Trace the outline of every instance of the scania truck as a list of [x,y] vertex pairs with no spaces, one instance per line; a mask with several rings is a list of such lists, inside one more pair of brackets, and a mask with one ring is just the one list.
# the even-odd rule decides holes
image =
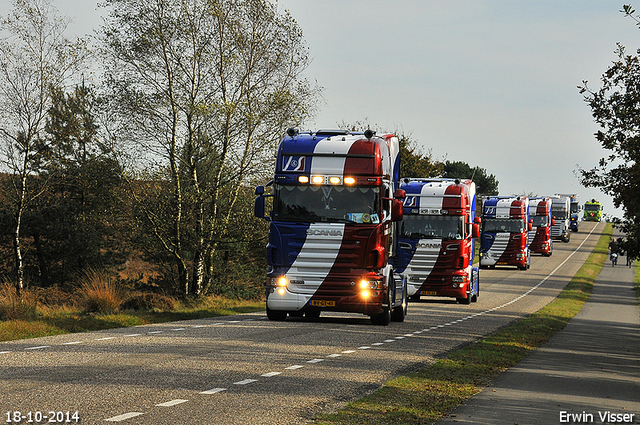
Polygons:
[[532,229],[532,225],[529,219],[529,205],[527,196],[492,196],[483,199],[481,240],[480,251],[480,268],[495,267],[496,265],[515,266],[522,270],[527,270],[530,266],[530,251],[528,243],[528,234]]
[[[399,189],[399,140],[392,134],[377,134],[370,130],[360,133],[338,130],[305,132],[289,129],[281,141],[277,153],[274,180],[266,185],[271,186],[272,194],[265,194],[265,186],[256,187],[255,215],[269,221],[269,238],[266,253],[268,267],[265,285],[267,317],[271,320],[285,320],[287,316],[318,318],[323,311],[350,312],[368,315],[374,324],[387,325],[391,320],[403,322],[407,309],[406,284],[393,273],[397,241],[398,222],[402,220],[403,191]],[[272,210],[265,214],[265,198],[272,198]]]
[[476,301],[479,294],[479,275],[477,267],[473,267],[474,253],[474,238],[479,237],[479,219],[476,220],[476,193],[475,184],[470,180],[425,178],[403,178],[400,187],[406,194],[399,236],[399,252],[396,270],[407,283],[407,289],[410,300],[417,300],[422,296],[455,297],[459,303],[468,304]]
[[599,201],[593,199],[590,201],[585,202],[583,220],[586,221],[595,221],[599,222],[602,218],[602,206]]
[[552,201],[552,212],[555,222],[555,223],[552,227],[552,239],[561,240],[566,243],[570,241],[570,198],[567,196],[560,196],[556,195],[551,197]]
[[562,196],[569,197],[570,201],[570,230],[574,232],[578,232],[579,226],[580,212],[582,208],[579,201],[579,194],[556,194],[556,196]]
[[552,202],[550,198],[546,197],[537,197],[533,198],[529,198],[529,218],[532,222],[532,230],[529,234],[529,248],[532,253],[539,253],[545,256],[551,256],[553,251],[553,241],[551,237],[551,229],[554,222],[552,215]]

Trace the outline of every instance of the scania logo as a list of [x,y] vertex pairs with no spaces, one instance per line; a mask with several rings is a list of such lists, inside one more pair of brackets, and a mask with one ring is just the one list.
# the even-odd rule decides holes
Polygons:
[[417,248],[440,249],[439,248],[442,246],[438,243],[418,243],[417,246]]
[[320,229],[307,229],[307,235],[316,236],[338,236],[342,237],[344,235],[343,234],[342,230],[332,229],[334,230]]

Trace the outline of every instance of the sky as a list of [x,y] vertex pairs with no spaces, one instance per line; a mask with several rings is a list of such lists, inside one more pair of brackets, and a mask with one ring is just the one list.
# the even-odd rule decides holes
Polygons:
[[[289,11],[302,30],[313,60],[304,75],[323,88],[323,99],[318,115],[302,129],[312,130],[338,127],[340,123],[367,122],[374,128],[409,135],[425,153],[430,151],[437,160],[463,161],[483,168],[498,179],[500,195],[529,194],[548,196],[557,193],[578,193],[582,202],[594,198],[602,201],[605,213],[621,217],[621,210],[615,210],[611,199],[596,189],[582,187],[575,174],[578,168],[590,169],[607,154],[593,136],[598,129],[578,88],[585,79],[593,90],[599,88],[602,74],[615,59],[616,43],[621,43],[632,54],[640,47],[640,28],[620,11],[627,0],[486,0],[278,0],[279,10]],[[105,11],[93,0],[51,0],[61,15],[71,18],[68,36],[83,36],[100,27]],[[7,15],[10,1],[0,3],[0,14]]]

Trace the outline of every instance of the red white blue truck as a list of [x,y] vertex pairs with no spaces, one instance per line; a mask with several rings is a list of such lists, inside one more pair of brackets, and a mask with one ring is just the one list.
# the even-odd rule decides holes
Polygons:
[[532,230],[529,234],[529,248],[532,253],[539,253],[545,256],[551,256],[553,251],[553,241],[551,237],[551,229],[554,222],[552,215],[552,203],[551,198],[545,197],[537,197],[533,198],[529,198],[529,217],[532,222]]
[[[256,187],[255,214],[269,221],[269,240],[266,252],[268,267],[265,285],[267,317],[271,320],[284,320],[288,316],[318,317],[322,311],[352,312],[368,315],[374,324],[387,325],[391,320],[403,322],[407,307],[406,285],[393,274],[393,263],[396,252],[398,221],[402,221],[402,205],[403,193],[399,188],[399,140],[392,134],[377,135],[371,130],[360,133],[339,130],[306,132],[289,129],[279,145],[274,180],[266,186],[272,186],[272,194],[266,196],[264,186]],[[268,196],[273,198],[272,211],[265,216],[265,200]]]
[[498,265],[513,265],[524,271],[530,267],[530,250],[528,244],[528,233],[533,229],[529,220],[529,205],[527,196],[494,196],[483,199],[482,222],[480,253],[480,268],[494,267]]
[[455,297],[460,303],[468,304],[477,300],[479,293],[479,275],[477,267],[473,267],[474,253],[474,238],[479,237],[479,221],[475,218],[476,192],[475,185],[471,180],[410,178],[402,180],[400,188],[405,191],[404,212],[399,234],[399,254],[397,258],[396,272],[406,281],[408,294],[411,300],[416,300],[423,296]]

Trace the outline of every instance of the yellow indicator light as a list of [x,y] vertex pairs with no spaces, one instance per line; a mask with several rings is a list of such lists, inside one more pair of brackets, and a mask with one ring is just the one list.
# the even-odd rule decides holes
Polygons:
[[285,290],[284,288],[280,288],[279,287],[278,292],[280,295],[284,295],[286,291]]
[[368,287],[369,286],[367,281],[363,280],[360,283],[360,288],[364,289]]
[[361,294],[362,297],[365,298],[369,298],[370,294],[369,291],[362,291]]
[[278,279],[278,286],[279,286],[283,287],[287,285],[287,281],[285,277],[284,276]]
[[317,184],[322,184],[324,182],[324,178],[321,176],[313,176],[312,179],[312,183]]
[[355,183],[355,178],[351,177],[345,177],[344,179],[344,183],[348,185],[356,184]]
[[334,176],[329,178],[329,182],[332,184],[340,184],[341,182],[341,181],[340,177],[339,177]]
[[309,183],[309,177],[307,176],[299,176],[298,179],[299,183],[301,183],[305,184]]

